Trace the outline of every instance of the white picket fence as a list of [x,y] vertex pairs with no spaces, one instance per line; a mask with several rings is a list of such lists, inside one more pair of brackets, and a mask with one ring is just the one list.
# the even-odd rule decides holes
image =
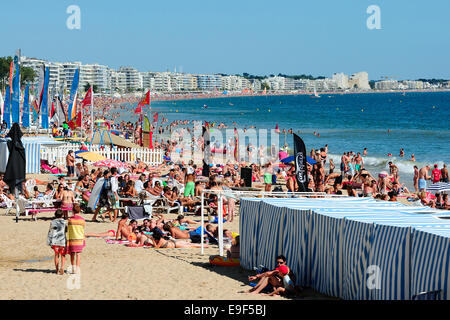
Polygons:
[[[103,155],[108,159],[113,159],[124,162],[135,162],[138,158],[145,163],[153,166],[161,164],[163,161],[163,151],[159,149],[137,148],[118,149],[117,147],[113,149],[108,146],[101,148],[97,145],[92,145],[89,151]],[[41,146],[41,159],[48,160],[50,164],[66,166],[66,157],[70,149],[71,150],[75,151],[79,150],[79,146],[70,144],[60,146],[52,147]]]

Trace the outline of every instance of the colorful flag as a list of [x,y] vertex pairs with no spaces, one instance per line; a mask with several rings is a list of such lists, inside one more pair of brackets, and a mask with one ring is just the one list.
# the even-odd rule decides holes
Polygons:
[[39,79],[37,91],[35,97],[35,113],[36,111],[37,117],[39,115],[42,102],[44,86],[45,78],[45,66],[46,65],[42,64],[42,68],[40,68],[39,73]]
[[72,130],[78,127],[81,127],[82,123],[82,118],[81,111],[73,118],[68,123],[68,125]]
[[30,124],[30,115],[29,96],[29,85],[28,83],[25,89],[23,107],[22,121],[22,125],[24,128],[28,128]]
[[69,103],[68,116],[68,121],[71,121],[77,114],[77,93],[79,81],[79,74],[80,70],[76,68],[74,75],[70,93]]
[[82,107],[89,106],[92,104],[92,87],[90,87],[88,91],[86,93],[85,97],[81,103],[82,105]]
[[293,135],[294,139],[294,145],[295,167],[295,175],[298,183],[299,189],[298,191],[303,192],[307,192],[308,182],[306,158],[306,149],[305,145],[303,141],[299,136],[294,133]]
[[1,90],[0,91],[0,115],[4,115],[3,114],[4,101],[3,96]]
[[139,102],[136,109],[135,110],[135,114],[140,114],[142,111],[142,102]]
[[4,103],[3,117],[3,121],[5,121],[7,125],[7,128],[10,128],[11,126],[10,104],[10,93],[9,95],[10,90],[9,85],[6,87]]
[[12,88],[12,84],[14,69],[14,60],[12,60],[10,66],[9,84],[9,90],[7,91],[10,96],[11,94]]
[[145,95],[144,100],[143,98],[142,104],[143,106],[150,105],[150,91],[148,91]]
[[48,110],[48,100],[49,80],[49,67],[45,67],[45,77],[43,90],[42,94],[41,113],[41,127],[44,129],[48,129],[49,125]]
[[14,72],[12,84],[11,105],[11,111],[12,123],[16,123],[20,124],[20,68],[19,64],[20,50],[18,50],[13,60],[14,68]]
[[150,130],[150,124],[149,120],[147,116],[144,116],[144,122],[143,131],[145,132],[149,132]]

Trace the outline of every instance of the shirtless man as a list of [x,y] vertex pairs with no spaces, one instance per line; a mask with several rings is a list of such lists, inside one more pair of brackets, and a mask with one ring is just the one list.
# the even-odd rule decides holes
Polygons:
[[426,191],[426,180],[430,180],[431,178],[432,177],[428,175],[428,173],[430,169],[430,165],[427,165],[419,170],[418,182],[419,192]]
[[359,152],[358,151],[357,156],[355,159],[356,164],[355,165],[355,171],[357,172],[361,171],[362,168],[364,163],[362,158]]
[[448,183],[449,181],[449,175],[448,171],[447,166],[448,165],[444,164],[442,169],[441,170],[441,178],[443,182]]
[[416,161],[415,156],[413,153],[411,156],[411,159],[408,160],[414,162]]
[[69,150],[68,154],[66,157],[66,164],[68,171],[67,175],[69,176],[67,177],[73,177],[75,173],[75,166],[74,168],[75,159],[73,150]]

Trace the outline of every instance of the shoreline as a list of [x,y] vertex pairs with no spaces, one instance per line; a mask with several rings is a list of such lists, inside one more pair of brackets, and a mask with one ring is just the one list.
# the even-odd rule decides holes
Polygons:
[[[214,94],[203,94],[179,93],[166,94],[164,95],[151,97],[151,102],[172,101],[195,100],[225,98],[244,97],[285,96],[308,95],[312,96],[314,92],[267,92],[266,94],[260,93],[253,94],[243,93]],[[355,91],[344,92],[340,91],[327,91],[317,92],[321,95],[335,95],[358,94],[368,94],[405,93],[435,93],[450,92],[450,89],[442,89],[428,90],[424,89],[422,90],[377,90]],[[136,103],[141,99],[137,96],[134,102],[127,102],[132,104]]]

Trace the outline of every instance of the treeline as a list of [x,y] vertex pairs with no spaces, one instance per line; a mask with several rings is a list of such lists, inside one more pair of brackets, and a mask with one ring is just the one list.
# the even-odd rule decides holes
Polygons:
[[[297,80],[303,79],[310,80],[314,80],[325,79],[325,77],[323,76],[315,77],[311,75],[302,74],[300,75],[288,75],[280,73],[276,76],[292,79]],[[252,75],[248,73],[243,73],[242,76],[247,79],[251,79],[262,80],[269,77],[274,77],[275,75],[273,74],[268,75],[270,76],[262,76]]]
[[[0,80],[2,87],[3,91],[8,83],[9,84],[10,69],[11,63],[14,59],[10,56],[6,57],[0,57]],[[36,74],[35,72],[32,68],[28,67],[24,67],[20,66],[20,72],[21,86],[24,86],[27,82],[31,82],[35,80]]]

